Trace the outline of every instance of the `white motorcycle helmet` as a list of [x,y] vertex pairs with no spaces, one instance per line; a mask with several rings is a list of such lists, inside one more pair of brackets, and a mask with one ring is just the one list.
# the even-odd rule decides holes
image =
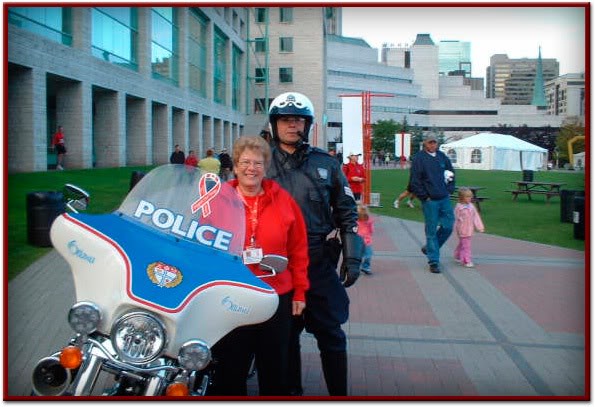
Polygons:
[[312,103],[307,97],[300,93],[294,92],[287,92],[276,97],[271,104],[269,111],[269,125],[273,140],[278,140],[277,125],[277,120],[279,116],[286,115],[304,117],[306,121],[302,138],[304,143],[308,143],[309,134],[313,125],[314,119],[314,108]]

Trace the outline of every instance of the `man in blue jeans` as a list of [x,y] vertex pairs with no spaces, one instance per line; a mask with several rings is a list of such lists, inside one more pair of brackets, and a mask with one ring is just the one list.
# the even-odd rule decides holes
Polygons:
[[454,170],[449,158],[442,152],[437,149],[438,145],[436,136],[432,134],[424,135],[423,150],[415,155],[411,169],[411,190],[421,202],[425,221],[426,244],[421,249],[428,259],[429,269],[431,273],[440,273],[440,249],[452,233],[454,222],[454,214],[449,195],[454,192],[455,187]]

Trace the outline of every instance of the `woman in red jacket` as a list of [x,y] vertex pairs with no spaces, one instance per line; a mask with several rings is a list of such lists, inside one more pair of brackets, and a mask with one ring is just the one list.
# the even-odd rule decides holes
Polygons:
[[350,187],[354,195],[355,201],[361,201],[361,195],[364,191],[365,173],[365,169],[363,165],[358,163],[358,158],[361,154],[350,153],[348,157],[349,162],[343,166],[343,171],[346,177]]
[[[264,178],[271,156],[270,146],[259,136],[244,136],[235,141],[233,152],[233,171],[236,178],[229,182],[237,191],[245,206],[246,214],[246,237],[244,249],[263,254],[277,254],[288,258],[288,268],[277,275],[264,279],[279,294],[279,306],[274,316],[264,323],[237,328],[221,340],[213,349],[214,356],[218,363],[214,391],[215,395],[247,395],[247,380],[251,361],[254,354],[258,377],[259,395],[287,395],[287,375],[288,347],[292,315],[300,315],[305,307],[305,293],[310,286],[307,275],[308,259],[308,249],[306,228],[300,208],[289,194],[274,181]],[[268,274],[259,268],[257,263],[247,265],[255,275]]]

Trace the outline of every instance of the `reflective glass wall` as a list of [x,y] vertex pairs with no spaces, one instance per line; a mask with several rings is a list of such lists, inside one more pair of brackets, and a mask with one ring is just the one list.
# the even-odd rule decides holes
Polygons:
[[128,7],[97,7],[92,9],[92,51],[94,56],[124,67],[136,70],[138,69],[137,58],[137,45],[138,32],[137,9]]
[[52,7],[10,7],[8,10],[8,17],[9,23],[54,41],[70,46],[72,45],[72,16],[70,8]]
[[167,7],[156,7],[152,9],[152,26],[151,61],[153,74],[155,78],[169,80],[177,84],[179,79],[178,72],[179,61],[178,50],[178,41],[177,12],[175,8]]

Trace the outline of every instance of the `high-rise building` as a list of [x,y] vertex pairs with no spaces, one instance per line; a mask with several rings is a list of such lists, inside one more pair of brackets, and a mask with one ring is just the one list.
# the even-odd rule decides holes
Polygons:
[[585,77],[584,73],[574,73],[562,75],[545,83],[546,100],[548,105],[548,114],[558,116],[562,116],[566,119],[572,119],[584,125],[585,113]]
[[454,40],[443,40],[438,43],[439,53],[439,71],[440,75],[449,75],[450,72],[462,72],[465,77],[471,77],[471,46],[470,42]]
[[257,133],[268,126],[268,108],[275,97],[284,92],[297,91],[306,95],[313,103],[316,117],[311,142],[321,145],[326,137],[324,122],[326,115],[326,39],[328,35],[341,34],[341,8],[331,7],[254,7],[249,9],[249,38],[248,52],[250,58],[248,72],[248,100],[250,116],[247,117],[246,126],[247,133]]
[[486,97],[500,99],[503,105],[531,105],[533,101],[535,80],[537,74],[539,60],[542,64],[542,71],[543,83],[556,78],[559,74],[559,64],[557,60],[553,59],[532,59],[528,58],[514,59],[509,59],[506,54],[495,54],[490,59],[490,65],[486,70]]

